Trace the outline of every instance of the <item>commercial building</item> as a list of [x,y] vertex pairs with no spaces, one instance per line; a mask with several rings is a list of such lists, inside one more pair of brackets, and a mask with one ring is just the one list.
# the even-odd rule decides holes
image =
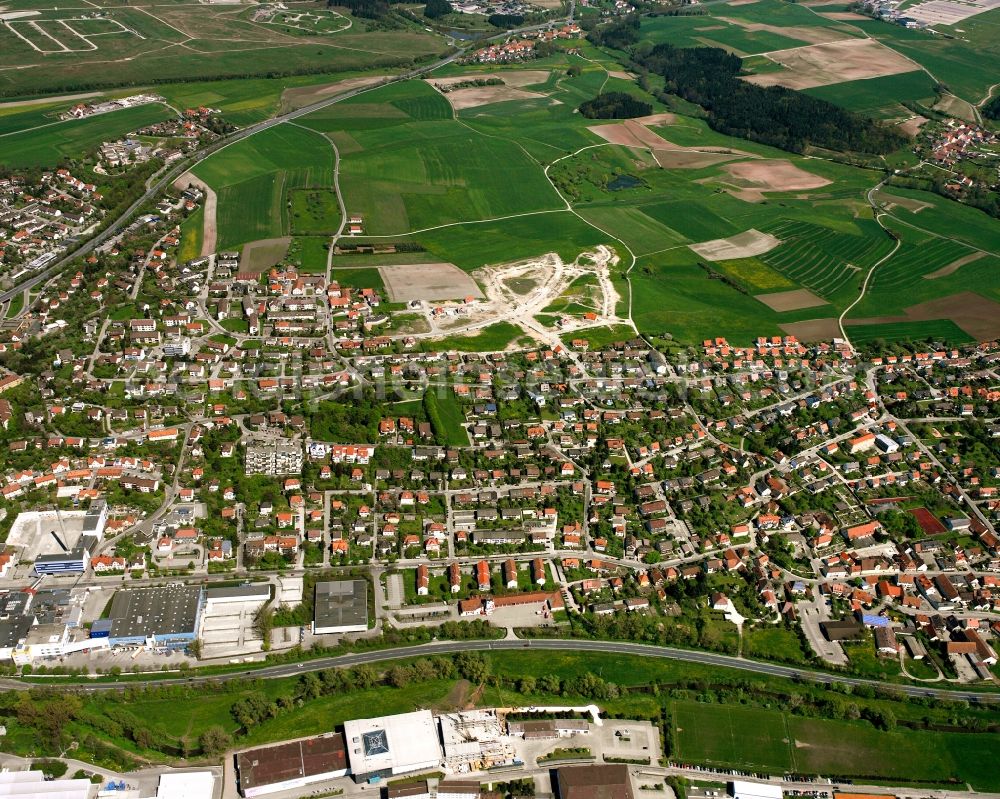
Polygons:
[[95,538],[88,536],[82,536],[77,544],[71,548],[65,547],[60,541],[63,551],[54,553],[39,555],[34,562],[34,570],[37,575],[49,575],[56,576],[66,574],[82,574],[85,570],[91,554],[97,542]]
[[107,635],[111,646],[134,646],[179,648],[185,646],[196,638],[203,601],[202,587],[181,585],[149,588],[122,589],[115,594],[110,611]]
[[558,799],[635,799],[628,767],[624,765],[614,765],[595,765],[560,768],[557,772],[556,785],[558,792]]
[[766,783],[760,783],[744,781],[734,781],[730,783],[730,792],[735,799],[782,799],[783,793],[780,785],[774,785]]
[[435,768],[440,765],[442,757],[437,728],[432,713],[428,710],[377,718],[347,721],[344,726],[344,736],[348,752],[348,759],[351,772],[356,782]]
[[248,443],[246,449],[245,471],[246,475],[262,474],[273,476],[301,474],[304,460],[302,445],[296,442],[277,439],[273,441],[260,441]]
[[364,580],[318,581],[315,587],[313,634],[335,634],[366,631],[368,627],[368,583]]
[[210,771],[172,771],[161,774],[158,783],[156,799],[213,799],[215,791],[215,775]]
[[466,780],[443,780],[439,782],[437,789],[437,799],[479,799],[481,792],[481,786],[478,781]]
[[92,784],[86,779],[64,779],[46,780],[42,771],[10,771],[0,773],[0,797],[22,797],[26,799],[88,799]]
[[505,733],[495,710],[474,710],[456,713],[443,714],[438,717],[443,745],[445,766],[451,771],[461,773],[488,769],[513,763],[515,759],[515,753],[511,739]]
[[344,776],[347,772],[347,759],[344,737],[337,732],[242,752],[235,754],[238,787],[241,795],[248,798],[291,789]]

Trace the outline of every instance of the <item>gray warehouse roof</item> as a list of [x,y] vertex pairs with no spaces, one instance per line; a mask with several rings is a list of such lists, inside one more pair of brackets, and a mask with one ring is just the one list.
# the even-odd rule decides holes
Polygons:
[[314,616],[316,629],[356,626],[367,626],[368,615],[367,600],[367,580],[344,580],[319,582],[315,585]]
[[180,586],[176,587],[160,587],[119,590],[114,597],[110,613],[112,624],[110,636],[114,638],[127,638],[154,635],[161,636],[194,632],[197,621],[202,590],[199,586]]

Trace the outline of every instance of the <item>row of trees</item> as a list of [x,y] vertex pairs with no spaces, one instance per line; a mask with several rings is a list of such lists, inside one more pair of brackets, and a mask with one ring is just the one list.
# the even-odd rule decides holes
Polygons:
[[781,86],[761,87],[741,79],[742,59],[721,49],[709,47],[679,48],[662,43],[636,59],[642,66],[665,78],[665,93],[679,96],[704,108],[712,128],[724,134],[745,138],[794,152],[801,152],[810,146],[834,150],[886,155],[907,143],[904,135],[826,101]]

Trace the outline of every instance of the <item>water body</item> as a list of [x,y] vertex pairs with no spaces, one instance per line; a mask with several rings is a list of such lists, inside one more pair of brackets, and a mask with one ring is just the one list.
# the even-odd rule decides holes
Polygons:
[[617,191],[635,188],[639,187],[643,185],[642,181],[635,177],[627,174],[616,175],[614,180],[608,183],[607,188],[611,191]]

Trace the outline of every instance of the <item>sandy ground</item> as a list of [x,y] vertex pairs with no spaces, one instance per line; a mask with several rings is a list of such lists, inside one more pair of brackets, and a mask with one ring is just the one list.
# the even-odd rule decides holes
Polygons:
[[781,241],[772,235],[763,233],[754,229],[750,229],[744,232],[731,237],[713,240],[689,245],[690,249],[709,261],[719,261],[758,256],[765,253],[780,245]]
[[760,301],[776,312],[783,312],[810,308],[828,304],[825,300],[805,289],[794,290],[772,293],[755,295],[755,299]]
[[717,19],[743,28],[749,31],[765,31],[793,39],[797,39],[810,44],[817,44],[841,40],[850,35],[831,27],[777,26],[762,23],[752,22],[736,18],[718,17]]
[[762,159],[758,160],[726,164],[722,169],[729,177],[735,189],[729,192],[738,198],[750,202],[759,202],[763,200],[765,192],[778,192],[801,191],[819,188],[829,185],[830,181],[806,171],[786,160],[780,159]]
[[987,253],[980,251],[976,251],[953,262],[941,268],[923,276],[926,279],[931,280],[951,275],[964,265],[974,262],[986,256]]
[[378,267],[391,302],[409,302],[413,300],[429,300],[462,299],[469,296],[479,298],[484,296],[476,282],[466,273],[452,263],[436,263],[387,265]]
[[806,46],[767,53],[768,57],[787,68],[781,71],[754,75],[744,78],[750,82],[763,86],[780,85],[795,89],[802,89],[914,71],[918,68],[916,64],[895,51],[872,39],[851,39]]
[[973,292],[961,292],[933,300],[906,307],[903,316],[884,316],[847,320],[848,326],[950,319],[969,335],[979,341],[988,341],[1000,337],[1000,304]]
[[280,104],[282,113],[300,108],[319,101],[333,94],[379,83],[386,75],[371,75],[342,80],[333,83],[314,86],[306,86],[287,89],[282,92]]
[[820,341],[827,341],[841,337],[840,329],[836,318],[824,318],[790,323],[780,323],[779,327],[786,333],[794,336],[803,342]]
[[214,190],[191,172],[186,172],[175,181],[174,186],[183,190],[193,185],[204,192],[203,205],[203,241],[200,255],[205,256],[215,253],[217,246],[217,196]]
[[279,262],[285,257],[291,240],[290,237],[281,237],[254,241],[244,245],[241,260],[241,271],[247,271],[260,273],[266,271]]

